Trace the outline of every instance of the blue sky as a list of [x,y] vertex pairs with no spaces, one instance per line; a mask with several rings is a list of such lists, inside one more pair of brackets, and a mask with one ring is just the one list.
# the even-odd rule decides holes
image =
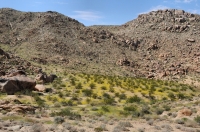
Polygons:
[[0,8],[7,7],[22,11],[44,12],[47,11],[56,11],[65,15],[73,18],[77,20],[87,26],[92,25],[120,25],[125,23],[136,18],[140,14],[149,12],[154,10],[170,8],[173,9],[182,9],[189,12],[193,13],[200,14],[200,0],[0,0]]

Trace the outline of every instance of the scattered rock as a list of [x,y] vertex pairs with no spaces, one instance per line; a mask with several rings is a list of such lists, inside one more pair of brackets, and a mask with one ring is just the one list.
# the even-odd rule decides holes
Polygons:
[[195,42],[195,39],[192,39],[190,38],[186,40],[189,42]]

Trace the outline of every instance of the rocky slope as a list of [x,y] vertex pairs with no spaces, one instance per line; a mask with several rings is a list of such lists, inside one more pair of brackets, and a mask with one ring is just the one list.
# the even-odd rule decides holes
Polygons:
[[97,26],[85,27],[84,25],[73,19],[53,11],[35,13],[31,12],[22,12],[11,9],[4,8],[0,10],[0,34],[0,38],[1,46],[27,60],[41,64],[57,64],[70,70],[93,73],[135,76],[154,78],[177,79],[189,74],[195,74],[199,76],[200,54],[199,49],[200,45],[199,40],[200,16],[196,14],[192,14],[181,10],[160,10],[151,12],[147,14],[142,14],[138,16],[138,18],[120,26]]

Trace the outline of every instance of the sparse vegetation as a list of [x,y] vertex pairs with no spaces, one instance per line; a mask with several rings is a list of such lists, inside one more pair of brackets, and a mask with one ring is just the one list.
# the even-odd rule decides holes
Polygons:
[[[191,131],[197,131],[200,123],[200,119],[198,107],[200,105],[199,98],[200,93],[199,88],[199,74],[198,63],[199,51],[198,47],[199,38],[193,35],[199,33],[199,24],[194,22],[198,22],[200,17],[194,14],[188,14],[185,12],[180,16],[184,18],[187,23],[179,23],[173,13],[168,10],[149,13],[148,15],[142,15],[133,23],[129,22],[123,26],[100,27],[96,26],[86,27],[74,20],[54,12],[40,13],[38,16],[33,13],[27,13],[17,12],[18,16],[12,17],[16,12],[9,9],[0,9],[1,29],[1,42],[5,42],[5,44],[0,44],[0,56],[1,70],[7,74],[11,68],[26,70],[28,76],[34,78],[38,68],[46,69],[41,72],[54,73],[58,76],[52,83],[38,82],[45,87],[44,93],[41,89],[37,91],[24,90],[17,92],[12,96],[0,92],[0,114],[0,131],[18,131],[20,128],[27,129],[25,125],[19,125],[17,130],[14,130],[10,124],[26,124],[24,123],[36,124],[31,127],[34,131],[45,131],[45,126],[51,126],[48,131],[61,131],[79,132],[93,131],[97,132],[108,131],[118,132],[125,131],[137,131],[142,132],[150,129],[154,129],[158,131]],[[179,113],[179,108],[187,107],[192,109],[191,116],[187,113]],[[183,33],[186,33],[195,39],[191,42]],[[169,22],[176,20],[176,25],[171,27]],[[10,25],[14,26],[13,30],[6,31]],[[185,14],[196,21],[190,21]],[[20,29],[20,24],[28,25]],[[9,50],[10,57],[5,53]],[[142,125],[148,125],[146,130]],[[162,16],[164,12],[169,16]],[[176,122],[176,126],[170,125]],[[156,24],[151,22],[156,20]],[[175,42],[172,47],[171,42]],[[42,125],[37,123],[42,121]],[[176,40],[171,39],[175,36]],[[7,51],[1,51],[1,48]],[[148,20],[147,24],[144,19]],[[142,124],[134,123],[138,122]]]

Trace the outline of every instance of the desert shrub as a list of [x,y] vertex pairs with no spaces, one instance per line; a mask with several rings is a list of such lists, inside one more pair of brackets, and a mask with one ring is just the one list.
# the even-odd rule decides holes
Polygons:
[[163,105],[163,107],[165,111],[169,111],[171,109],[170,106],[166,105]]
[[106,105],[111,105],[115,102],[114,98],[104,98],[103,101]]
[[107,90],[107,87],[105,86],[101,86],[102,91],[103,90]]
[[116,97],[119,97],[120,94],[117,92],[115,94]]
[[200,116],[196,116],[194,119],[199,125],[200,123]]
[[64,122],[64,118],[60,116],[56,116],[55,118],[54,116],[54,121],[56,124],[60,124]]
[[124,111],[133,112],[137,110],[137,107],[133,105],[129,106],[125,106],[124,108]]
[[105,98],[109,98],[107,99],[111,98],[110,94],[106,93],[103,93],[103,97]]
[[110,87],[109,92],[114,93],[115,91],[113,87]]
[[146,106],[143,106],[141,109],[141,113],[139,114],[143,115],[146,114],[150,114],[151,112],[150,111],[150,107]]
[[67,105],[69,106],[73,106],[73,100],[69,99],[71,100],[68,100]]
[[96,132],[108,131],[107,130],[106,125],[105,124],[101,124],[101,125],[93,130]]
[[93,93],[93,90],[89,89],[83,89],[82,92],[83,92],[85,96],[91,97]]
[[184,124],[186,122],[182,119],[178,119],[174,121],[176,122],[174,123],[180,124]]
[[73,86],[77,85],[76,84],[75,79],[73,77],[70,81],[70,84]]
[[60,83],[60,87],[66,87],[66,84],[62,83],[61,85]]
[[89,86],[91,89],[95,89],[96,85],[95,83],[90,83]]
[[66,100],[62,100],[61,103],[62,106],[67,106],[68,104]]
[[93,93],[92,96],[92,98],[97,99],[98,95],[95,93]]
[[160,127],[170,131],[173,131],[173,129],[170,125],[166,124],[162,124],[164,125],[160,125],[162,126]]
[[122,99],[126,99],[127,98],[126,94],[123,93],[119,95],[119,98]]
[[155,111],[157,115],[161,115],[163,113],[164,109],[158,108],[157,107]]
[[132,96],[134,97],[127,98],[126,102],[129,103],[135,103],[133,102],[139,103],[141,100],[141,98],[136,95]]
[[36,94],[33,96],[38,106],[41,107],[45,106],[45,102],[44,104],[45,101],[40,98],[38,94]]
[[106,112],[110,112],[109,107],[107,106],[103,106],[101,107],[102,111]]
[[62,92],[58,92],[58,95],[61,99],[63,97],[63,93]]
[[126,121],[122,122],[121,120],[118,124],[118,126],[125,127],[133,127],[133,126],[130,122]]
[[43,125],[41,124],[35,124],[31,127],[33,132],[40,132],[45,131],[45,129]]
[[147,122],[149,125],[153,125],[154,121],[155,120],[151,119]]
[[51,113],[51,116],[63,116],[61,117],[66,116],[70,118],[68,119],[81,119],[81,115],[73,112],[71,112],[69,108],[64,108],[66,109],[62,109],[58,112],[55,112]]
[[93,130],[96,132],[100,132],[104,131],[103,128],[99,127],[98,127]]
[[61,107],[60,103],[59,102],[55,102],[57,103],[54,103],[54,107]]
[[182,93],[178,93],[177,95],[178,99],[183,99],[187,97]]
[[83,87],[81,83],[80,82],[74,87],[77,89],[82,89]]
[[169,94],[168,92],[168,97],[172,100],[174,100],[176,98],[174,94],[170,92]]
[[96,107],[92,107],[91,110],[94,111],[98,111],[98,108]]

